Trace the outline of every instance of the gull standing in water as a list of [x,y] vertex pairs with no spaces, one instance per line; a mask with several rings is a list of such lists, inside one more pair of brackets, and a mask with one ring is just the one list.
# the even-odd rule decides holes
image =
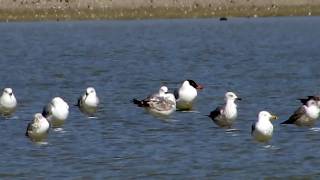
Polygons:
[[317,101],[313,98],[307,98],[310,100],[304,99],[300,99],[301,101],[304,105],[300,106],[294,113],[294,114],[289,117],[289,119],[281,123],[282,124],[294,124],[298,126],[304,126],[311,127],[315,125],[316,121],[319,117],[320,110],[319,105],[319,101]]
[[200,85],[195,82],[196,81],[190,80],[185,80],[180,88],[174,92],[175,97],[176,99],[177,109],[180,110],[191,110],[195,99],[197,96],[197,90],[203,89],[203,86]]
[[36,141],[40,141],[46,138],[48,134],[50,126],[49,123],[45,117],[40,113],[36,113],[32,122],[28,124],[27,129],[25,135],[31,139],[31,140]]
[[1,97],[0,98],[0,114],[4,116],[9,116],[15,112],[17,105],[17,101],[13,93],[13,90],[10,88],[5,88],[2,93]]
[[150,113],[157,115],[167,115],[165,116],[172,114],[176,109],[176,101],[174,96],[172,93],[168,93],[168,89],[166,86],[162,86],[159,90],[159,93],[154,94],[142,100],[133,99],[133,103],[137,105],[139,107],[143,107],[147,109]]
[[256,140],[260,142],[265,142],[269,141],[272,137],[273,131],[273,126],[271,122],[271,120],[276,120],[277,118],[277,116],[273,115],[270,113],[266,111],[261,111],[258,116],[258,120],[252,125],[251,134],[254,138]]
[[87,91],[78,99],[78,102],[76,106],[78,106],[81,112],[82,112],[89,115],[93,115],[97,110],[99,102],[99,97],[98,99],[95,89],[93,87],[89,87],[85,90]]
[[52,125],[54,128],[62,126],[67,118],[69,114],[69,107],[67,103],[61,98],[60,97],[56,97],[52,99],[52,100],[49,104],[44,107],[42,114]]
[[235,102],[237,100],[241,100],[241,98],[238,98],[235,93],[231,92],[227,92],[225,95],[225,99],[226,103],[223,107],[218,107],[213,111],[211,112],[209,116],[218,126],[226,128],[231,128],[232,125],[234,121],[237,117],[237,106]]

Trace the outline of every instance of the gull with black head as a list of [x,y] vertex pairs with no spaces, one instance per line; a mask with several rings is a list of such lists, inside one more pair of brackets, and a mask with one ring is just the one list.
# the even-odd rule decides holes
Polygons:
[[199,90],[203,89],[203,86],[198,84],[193,80],[188,79],[190,80],[185,80],[179,89],[174,91],[174,93],[178,110],[191,110],[193,106],[193,103],[197,96],[197,90]]

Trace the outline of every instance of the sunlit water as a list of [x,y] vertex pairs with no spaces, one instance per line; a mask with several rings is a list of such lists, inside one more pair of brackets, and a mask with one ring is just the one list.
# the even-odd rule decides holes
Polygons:
[[[292,178],[297,177],[304,178],[319,176],[320,154],[320,123],[312,129],[278,125],[283,121],[300,105],[296,98],[320,93],[320,28],[320,17],[263,18],[253,19],[232,18],[226,22],[220,22],[216,19],[196,20],[99,21],[64,22],[0,23],[0,87],[12,87],[19,103],[17,111],[13,118],[0,120],[0,145],[1,149],[0,164],[0,178],[72,178],[76,179],[111,178],[127,179],[131,178],[192,179],[278,177]],[[192,79],[205,86],[198,96],[193,112],[176,112],[168,118],[158,118],[135,106],[130,102],[132,98],[142,98],[158,90],[161,85],[166,85],[171,89],[178,87],[184,79]],[[50,131],[48,139],[41,143],[34,143],[24,136],[27,123],[32,120],[34,113],[41,112],[43,106],[55,96],[62,96],[70,104],[70,115],[62,128]],[[225,91],[233,91],[244,100],[239,103],[239,116],[232,130],[219,129],[206,115],[223,101]],[[260,110],[269,110],[281,118],[275,122],[275,130],[272,140],[267,144],[254,142],[250,135],[251,125]],[[78,97],[88,85],[95,87],[102,104],[95,118],[89,118],[82,114],[74,105]]]

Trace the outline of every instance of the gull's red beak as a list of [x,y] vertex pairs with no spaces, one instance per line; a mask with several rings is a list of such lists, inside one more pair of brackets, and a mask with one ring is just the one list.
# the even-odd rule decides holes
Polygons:
[[202,85],[197,85],[196,89],[200,90],[204,88]]

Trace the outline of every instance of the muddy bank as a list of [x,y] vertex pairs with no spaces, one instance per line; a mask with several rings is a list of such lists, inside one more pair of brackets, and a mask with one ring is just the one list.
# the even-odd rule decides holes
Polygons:
[[309,0],[275,0],[271,1],[259,0],[103,0],[96,0],[92,1],[80,0],[0,0],[0,21],[12,21],[35,20],[74,20],[97,19],[135,19],[158,18],[203,18],[227,16],[228,17],[254,17],[277,16],[297,16],[320,15],[320,2]]

